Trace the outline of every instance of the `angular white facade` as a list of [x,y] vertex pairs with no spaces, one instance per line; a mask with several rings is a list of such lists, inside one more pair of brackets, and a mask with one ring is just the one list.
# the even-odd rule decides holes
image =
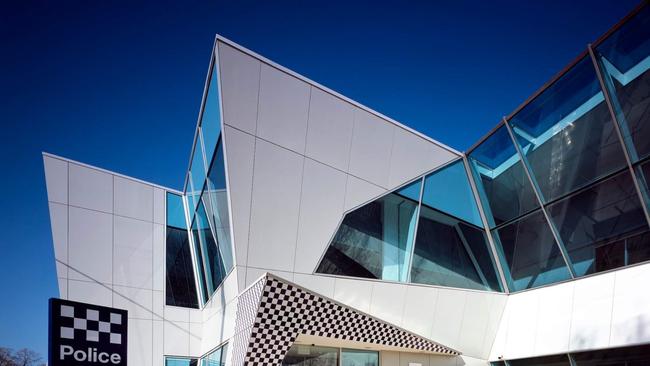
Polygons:
[[[163,365],[166,357],[202,357],[227,343],[230,351],[222,362],[229,365],[256,364],[232,344],[243,328],[235,329],[252,305],[242,303],[243,295],[266,278],[275,278],[328,301],[404,332],[410,337],[442,347],[436,351],[405,348],[333,337],[298,336],[294,343],[378,351],[380,365],[485,365],[489,362],[650,343],[650,295],[644,289],[650,280],[650,263],[631,266],[522,291],[493,291],[319,273],[317,269],[347,214],[427,174],[458,161],[468,164],[466,155],[437,142],[227,40],[217,36],[214,51],[218,90],[219,123],[227,189],[221,215],[228,218],[219,235],[227,237],[234,263],[205,303],[198,299],[198,309],[166,305],[166,264],[167,192],[184,195],[189,240],[198,240],[192,236],[189,190],[179,192],[49,154],[43,154],[60,298],[126,309],[129,313],[129,364],[134,365]],[[498,282],[504,286],[504,264],[496,260]],[[248,349],[266,347],[244,337]],[[195,266],[199,249],[192,247],[195,275],[202,271]],[[497,252],[488,229],[490,256]],[[483,206],[479,204],[483,225],[487,225]],[[474,196],[479,196],[473,182]]]

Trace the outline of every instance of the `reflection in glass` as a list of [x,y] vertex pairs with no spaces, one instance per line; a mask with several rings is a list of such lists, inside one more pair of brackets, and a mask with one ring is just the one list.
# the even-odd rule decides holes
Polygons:
[[188,232],[185,228],[180,229],[167,225],[166,250],[166,305],[194,308],[198,308],[195,279],[189,243]]
[[167,192],[166,195],[166,222],[167,226],[169,226],[180,229],[186,230],[187,225],[186,223],[184,206],[182,196]]
[[193,250],[195,254],[196,260],[197,277],[199,284],[199,288],[202,301],[205,304],[207,301],[210,293],[207,287],[207,282],[205,272],[206,264],[204,258],[201,248],[201,244],[198,223],[196,216],[191,227]]
[[494,231],[494,237],[501,252],[502,258],[506,265],[502,265],[511,291],[517,291],[563,280],[570,279],[570,274],[562,257],[551,230],[542,212],[537,211]]
[[211,160],[217,145],[217,141],[221,131],[221,122],[218,89],[217,65],[214,63],[210,78],[209,86],[204,106],[203,114],[201,118],[201,132],[205,149],[205,155],[208,162]]
[[165,366],[198,366],[198,359],[193,358],[171,357],[165,357]]
[[632,263],[631,260],[642,261],[650,259],[648,236],[648,226],[631,176],[628,170],[549,206],[548,211],[551,218],[558,230],[572,262],[576,275],[583,275],[615,268]]
[[509,360],[508,363],[511,366],[569,366],[571,365],[567,354],[562,354],[560,355],[547,356],[531,358],[515,360]]
[[641,346],[622,347],[575,353],[571,355],[575,361],[577,366],[639,366],[650,365],[650,345],[639,345]]
[[398,281],[406,281],[416,223],[418,200],[413,198],[414,192],[419,192],[421,184],[419,180],[401,189],[384,196],[349,213],[345,217],[317,270],[320,273],[333,274]]
[[190,168],[190,184],[188,186],[186,193],[190,199],[189,202],[193,204],[190,208],[190,212],[194,212],[196,210],[206,177],[205,167],[203,158],[201,138],[199,134],[199,138],[197,141]]
[[287,353],[281,365],[313,366],[337,366],[338,358],[338,348],[323,347],[317,346],[302,345],[294,343]]
[[341,361],[340,366],[379,366],[379,353],[375,351],[345,349],[341,351]]
[[196,227],[192,228],[194,240],[199,242],[203,257],[203,264],[205,275],[208,298],[214,293],[225,277],[226,273],[221,256],[218,249],[217,244],[212,234],[205,209],[204,204],[200,201],[195,218]]
[[509,121],[522,151],[525,155],[535,181],[546,201],[552,200],[586,185],[598,178],[625,167],[625,157],[600,86],[597,76],[590,58],[586,56],[564,75],[528,104]]
[[418,283],[472,289],[501,291],[492,256],[489,252],[486,236],[484,230],[431,208],[422,203],[411,272],[411,282]]
[[612,97],[617,116],[628,150],[633,161],[639,160],[650,155],[650,100],[650,7],[645,6],[642,10],[606,39],[595,50],[605,77],[606,83]]
[[465,167],[462,160],[458,161],[432,173],[425,178],[425,185],[422,199],[423,203],[474,225],[481,227],[483,226],[476,202],[470,185]]
[[220,254],[223,259],[226,272],[229,272],[233,265],[233,259],[230,235],[230,225],[226,184],[225,170],[222,144],[219,142],[216,153],[213,159],[208,175],[206,187],[202,197],[208,217],[211,221],[212,228],[217,239]]
[[228,347],[228,344],[224,344],[224,345],[217,349],[213,351],[201,359],[200,366],[222,366],[226,364]]
[[509,221],[531,211],[539,206],[537,199],[524,170],[523,165],[516,151],[506,127],[502,126],[470,153],[468,157],[490,227],[494,227]]

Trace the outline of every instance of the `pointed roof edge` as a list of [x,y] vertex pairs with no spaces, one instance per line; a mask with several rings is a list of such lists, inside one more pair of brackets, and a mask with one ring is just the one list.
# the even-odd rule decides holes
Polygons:
[[463,153],[426,135],[391,118],[360,103],[338,92],[300,74],[277,63],[239,44],[219,34],[216,33],[214,49],[217,52],[216,42],[220,41],[238,50],[267,64],[322,90],[335,96],[359,108],[393,124],[445,150],[460,157],[464,156]]

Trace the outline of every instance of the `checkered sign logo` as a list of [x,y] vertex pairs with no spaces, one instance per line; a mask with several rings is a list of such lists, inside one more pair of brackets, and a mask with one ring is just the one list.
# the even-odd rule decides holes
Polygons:
[[125,366],[126,362],[128,314],[125,310],[57,299],[50,299],[50,344],[49,365],[58,366],[105,365],[114,365]]

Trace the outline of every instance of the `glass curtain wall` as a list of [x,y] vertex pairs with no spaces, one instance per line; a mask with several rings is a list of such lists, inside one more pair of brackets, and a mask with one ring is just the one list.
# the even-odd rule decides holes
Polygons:
[[375,351],[352,349],[342,349],[331,347],[323,347],[319,346],[294,344],[289,350],[282,361],[282,365],[303,366],[379,366],[379,352]]
[[209,353],[203,357],[200,361],[200,366],[222,366],[226,364],[228,353],[228,345],[227,343]]
[[531,358],[490,362],[494,366],[592,366],[641,366],[650,364],[650,345],[639,345],[626,347],[603,349],[598,350],[546,356]]
[[197,262],[196,267],[200,269],[198,278],[203,302],[207,301],[220,285],[233,266],[232,241],[230,237],[230,224],[227,187],[226,183],[223,144],[221,140],[221,120],[218,76],[216,63],[213,59],[200,120],[197,128],[195,144],[193,150],[191,162],[187,177],[186,192],[192,234],[190,238]]
[[473,192],[462,160],[458,160],[410,184],[346,214],[316,271],[321,273],[444,286],[496,291],[503,291],[499,280]]

